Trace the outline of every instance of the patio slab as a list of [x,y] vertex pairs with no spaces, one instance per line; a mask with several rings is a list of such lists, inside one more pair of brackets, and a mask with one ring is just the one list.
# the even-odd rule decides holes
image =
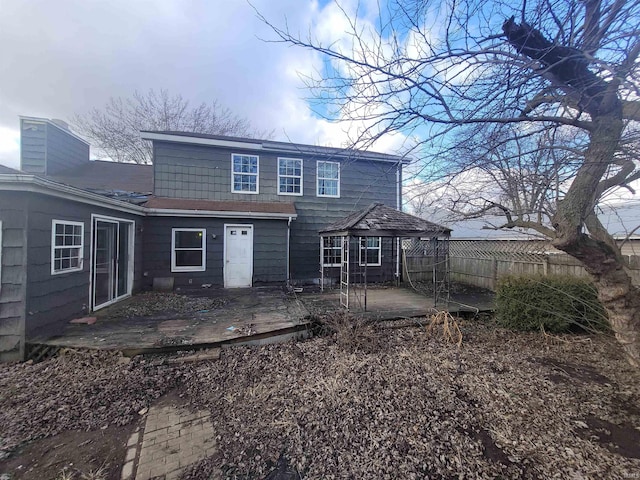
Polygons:
[[309,312],[298,299],[285,293],[280,287],[259,287],[257,288],[228,290],[216,289],[175,292],[185,295],[225,298],[224,304],[211,310],[198,311],[185,314],[168,313],[126,318],[109,316],[109,308],[97,312],[98,321],[92,325],[80,324],[67,324],[62,334],[52,337],[31,338],[28,343],[74,348],[117,349],[128,355],[149,352],[172,351],[191,346],[200,348],[240,342],[259,341],[268,337],[292,335],[305,331]]
[[[339,291],[331,290],[320,293],[313,287],[298,295],[287,294],[281,287],[259,287],[248,289],[211,289],[183,290],[175,292],[183,295],[225,299],[216,308],[179,314],[167,312],[145,316],[124,317],[110,314],[110,308],[117,308],[121,303],[97,312],[97,321],[93,324],[66,324],[62,334],[52,337],[31,338],[27,343],[34,348],[59,348],[102,349],[118,350],[129,356],[145,353],[160,353],[195,348],[200,349],[240,343],[251,344],[270,343],[308,336],[311,313],[324,313],[340,310]],[[425,316],[440,310],[448,309],[452,313],[470,312],[474,313],[491,311],[493,307],[493,293],[484,291],[472,291],[452,294],[448,303],[440,302],[434,308],[433,297],[405,288],[369,286],[367,293],[367,308],[364,312],[364,299],[353,296],[350,301],[351,311],[375,319],[384,320]],[[128,302],[137,301],[134,295]]]
[[[351,293],[350,298],[350,310],[354,313],[363,314],[369,318],[381,320],[386,320],[424,316],[442,310],[447,310],[453,314],[489,312],[493,310],[493,293],[486,291],[474,291],[466,293],[451,294],[448,302],[440,301],[435,305],[432,297],[407,288],[399,287],[389,287],[367,286],[366,311],[364,306],[363,290],[360,290],[358,295]],[[325,292],[305,293],[300,294],[300,298],[310,312],[315,313],[340,309],[340,292],[336,290],[325,290]]]

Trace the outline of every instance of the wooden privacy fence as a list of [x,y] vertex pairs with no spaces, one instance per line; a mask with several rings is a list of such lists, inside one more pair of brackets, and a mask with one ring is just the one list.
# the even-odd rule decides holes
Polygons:
[[[508,240],[450,240],[450,279],[485,288],[495,290],[498,279],[502,276],[508,274],[540,274],[544,275],[555,274],[590,277],[579,261],[568,255],[555,249],[547,241],[531,240],[516,241]],[[640,285],[640,256],[633,255],[627,256],[632,269],[632,280],[635,285]]]

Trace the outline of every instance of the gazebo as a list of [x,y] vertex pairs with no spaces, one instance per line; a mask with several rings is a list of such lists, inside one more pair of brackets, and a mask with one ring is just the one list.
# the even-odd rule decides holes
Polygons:
[[448,245],[451,229],[439,225],[379,203],[374,203],[365,208],[331,224],[319,232],[322,246],[320,254],[321,286],[324,288],[326,277],[335,278],[339,268],[340,302],[346,309],[352,309],[352,299],[355,299],[363,310],[367,311],[367,286],[369,282],[387,281],[392,277],[397,285],[401,280],[401,258],[406,259],[405,250],[419,251],[422,255],[431,259],[430,265],[434,287],[434,307],[437,300],[436,282],[448,282]]

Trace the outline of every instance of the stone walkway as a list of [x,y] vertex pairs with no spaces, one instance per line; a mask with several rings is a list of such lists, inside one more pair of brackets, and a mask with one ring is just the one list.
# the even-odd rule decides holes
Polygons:
[[144,427],[134,432],[129,440],[125,463],[122,469],[122,480],[147,480],[154,478],[169,480],[177,479],[184,468],[216,452],[213,426],[210,419],[210,413],[206,411],[193,412],[181,407],[173,405],[158,405],[150,408],[146,415]]

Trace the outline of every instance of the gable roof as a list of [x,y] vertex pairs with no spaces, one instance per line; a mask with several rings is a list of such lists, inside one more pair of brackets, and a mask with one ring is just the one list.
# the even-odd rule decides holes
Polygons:
[[105,193],[116,192],[126,192],[146,194],[151,194],[153,190],[153,166],[130,163],[123,163],[108,161],[90,161],[83,165],[54,175],[47,175],[48,179],[64,184],[87,190]]
[[353,213],[342,219],[332,223],[319,232],[323,234],[351,235],[364,236],[395,236],[412,237],[435,235],[450,235],[451,229],[403,212],[379,203],[373,203],[364,209]]
[[274,152],[292,155],[320,155],[340,159],[361,159],[365,160],[395,163],[409,163],[410,159],[406,157],[381,153],[361,150],[318,146],[275,141],[226,136],[174,131],[141,131],[141,138],[146,140],[214,146],[230,148],[240,148],[250,150]]

